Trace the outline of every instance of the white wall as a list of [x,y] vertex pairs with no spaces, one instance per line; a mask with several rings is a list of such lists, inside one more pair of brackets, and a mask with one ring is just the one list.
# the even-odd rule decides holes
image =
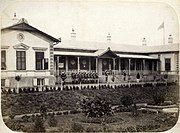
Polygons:
[[[47,48],[47,50],[43,53],[45,54],[45,58],[49,58],[50,57],[49,54],[50,54],[49,49],[49,42],[46,41],[41,38],[34,35],[28,32],[24,31],[12,30],[8,30],[10,31],[3,31],[2,34],[2,41],[1,45],[4,46],[10,46],[6,51],[6,60],[7,70],[16,70],[16,49],[13,48],[13,46],[18,44],[21,43],[25,44],[26,45],[30,47],[28,48],[30,49],[26,50],[26,70],[35,70],[35,50],[31,48],[34,47],[40,47]],[[17,38],[17,36],[19,33],[23,33],[25,37],[24,41],[23,42],[19,42]],[[50,62],[49,63],[50,65]]]
[[[177,71],[177,59],[178,61],[177,55],[178,57],[177,53],[173,52],[171,53],[159,53],[160,55],[161,67],[161,71],[165,71],[165,58],[170,58],[171,60],[171,71]],[[150,56],[155,57],[159,58],[158,57],[158,54],[150,54]]]

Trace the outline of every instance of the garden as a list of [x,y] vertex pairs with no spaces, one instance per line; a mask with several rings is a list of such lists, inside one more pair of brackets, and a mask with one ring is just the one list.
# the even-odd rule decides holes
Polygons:
[[179,89],[177,84],[161,84],[154,86],[150,84],[146,84],[143,86],[139,85],[125,86],[119,85],[115,86],[109,85],[100,85],[98,89],[94,86],[87,86],[82,89],[70,89],[66,88],[65,90],[49,90],[41,92],[32,92],[28,91],[17,94],[13,93],[3,93],[1,98],[2,106],[2,112],[5,124],[12,130],[16,131],[33,132],[31,131],[42,132],[49,132],[53,131],[62,132],[120,132],[124,131],[131,132],[159,131],[163,131],[167,130],[171,128],[176,124],[178,117],[178,113],[165,113],[158,109],[156,113],[156,111],[143,110],[140,104],[145,104],[149,106],[172,106],[178,108]]

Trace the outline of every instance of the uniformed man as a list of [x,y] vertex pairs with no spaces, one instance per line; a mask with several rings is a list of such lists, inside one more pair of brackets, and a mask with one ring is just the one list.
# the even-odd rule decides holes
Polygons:
[[62,83],[63,87],[65,84],[65,80],[67,77],[65,72],[63,71],[61,74]]

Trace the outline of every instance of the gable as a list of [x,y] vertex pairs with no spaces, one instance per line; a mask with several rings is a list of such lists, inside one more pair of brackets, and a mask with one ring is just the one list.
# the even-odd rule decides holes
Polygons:
[[[2,41],[2,45],[9,46],[14,46],[18,44],[22,44],[21,43],[31,47],[44,47],[49,48],[50,45],[51,44],[42,37],[37,36],[28,32],[29,31],[27,31],[11,30],[4,32],[2,32],[2,36],[1,36],[2,38],[1,43]],[[21,38],[18,36],[20,35],[24,36]]]
[[45,40],[52,42],[59,43],[60,41],[60,40],[53,37],[44,32],[43,32],[32,26],[23,21],[20,23],[18,23],[14,25],[1,29],[1,31],[13,30],[26,31],[30,32],[30,33],[38,36],[42,36]]
[[102,58],[116,58],[118,56],[110,50],[106,52],[99,56]]

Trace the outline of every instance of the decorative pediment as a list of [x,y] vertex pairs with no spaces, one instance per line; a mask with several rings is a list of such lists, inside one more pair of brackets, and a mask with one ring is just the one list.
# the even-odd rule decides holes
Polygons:
[[45,51],[49,48],[43,47],[32,47],[33,50],[38,51]]
[[25,44],[21,43],[20,44],[14,45],[13,48],[15,49],[24,50],[28,50],[29,48],[30,47]]
[[1,45],[1,49],[8,49],[10,46]]
[[106,50],[100,50],[96,52],[99,57],[104,58],[114,58],[118,57],[113,51],[112,52],[108,46],[108,49]]

